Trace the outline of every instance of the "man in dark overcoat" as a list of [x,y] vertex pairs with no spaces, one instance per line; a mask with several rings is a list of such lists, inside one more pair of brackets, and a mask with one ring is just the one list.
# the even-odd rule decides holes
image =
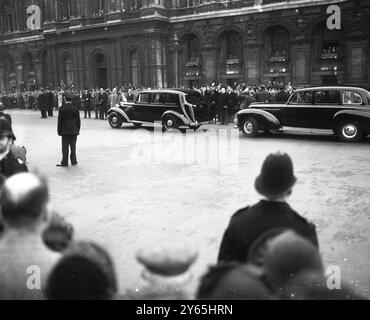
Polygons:
[[59,111],[58,118],[58,127],[57,129],[58,135],[62,137],[62,160],[60,164],[57,164],[58,167],[67,167],[68,163],[69,149],[71,153],[70,158],[72,166],[77,165],[76,148],[77,137],[80,132],[81,123],[79,110],[72,105],[73,96],[68,92],[65,97],[66,102],[62,106]]

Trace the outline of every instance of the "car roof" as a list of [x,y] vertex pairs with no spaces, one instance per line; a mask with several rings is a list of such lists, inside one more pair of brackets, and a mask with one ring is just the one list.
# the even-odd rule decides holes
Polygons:
[[142,93],[161,93],[165,92],[168,93],[181,94],[198,93],[198,91],[189,89],[179,89],[173,88],[175,89],[158,89],[146,90],[139,92]]
[[347,90],[356,91],[368,94],[370,94],[370,92],[364,88],[347,86],[322,86],[318,87],[313,87],[303,88],[295,90],[296,91],[308,91],[325,90]]

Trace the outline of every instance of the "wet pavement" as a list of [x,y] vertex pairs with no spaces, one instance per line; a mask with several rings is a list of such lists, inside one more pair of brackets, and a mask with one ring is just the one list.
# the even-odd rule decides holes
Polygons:
[[343,279],[354,286],[357,292],[369,295],[370,281],[370,243],[369,239],[370,213],[370,138],[358,144],[345,144],[338,141],[333,136],[296,133],[247,139],[231,127],[217,127],[209,125],[194,133],[183,135],[175,132],[163,134],[160,129],[146,128],[135,128],[127,125],[120,129],[111,129],[106,121],[91,119],[82,119],[82,131],[77,143],[77,155],[79,163],[77,167],[57,168],[56,164],[61,161],[60,139],[56,132],[57,118],[40,119],[40,113],[32,111],[11,111],[17,142],[27,147],[30,168],[37,168],[49,177],[52,202],[56,210],[67,218],[75,227],[77,239],[91,239],[106,247],[114,259],[119,281],[120,291],[135,285],[139,279],[142,268],[135,260],[135,254],[139,248],[158,244],[184,241],[198,248],[199,256],[192,269],[195,283],[209,265],[216,261],[220,241],[231,215],[239,208],[258,201],[259,197],[254,190],[254,178],[258,175],[262,162],[268,153],[279,150],[289,153],[293,160],[298,181],[289,202],[294,209],[316,224],[322,255],[326,266],[335,265],[340,267]]

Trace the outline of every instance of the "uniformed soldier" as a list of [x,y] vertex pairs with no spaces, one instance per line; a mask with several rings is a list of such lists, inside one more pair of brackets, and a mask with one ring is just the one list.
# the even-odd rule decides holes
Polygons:
[[15,139],[15,137],[10,124],[9,121],[2,117],[0,120],[0,173],[7,178],[15,174],[22,172],[27,172],[28,170],[26,163],[19,157],[15,153],[11,152],[11,147],[12,143]]
[[68,162],[69,148],[71,151],[70,158],[72,166],[77,165],[76,148],[77,136],[79,135],[81,123],[79,110],[72,105],[73,94],[67,93],[65,96],[65,104],[60,108],[58,116],[58,125],[57,129],[58,135],[62,137],[62,153],[63,155],[61,163],[56,165],[59,167],[68,167]]

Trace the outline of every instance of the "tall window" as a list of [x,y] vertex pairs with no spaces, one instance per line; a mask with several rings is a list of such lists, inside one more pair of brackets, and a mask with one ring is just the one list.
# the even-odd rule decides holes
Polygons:
[[8,1],[6,1],[1,5],[0,9],[2,12],[0,13],[1,17],[2,26],[1,27],[3,32],[13,32],[14,30],[14,20],[12,7]]
[[186,7],[190,7],[197,6],[200,4],[200,0],[178,0],[178,7],[182,8]]
[[240,34],[234,31],[225,31],[223,35],[223,42],[225,55],[226,59],[230,59],[241,58],[242,56],[242,40]]
[[58,16],[61,21],[69,21],[72,14],[72,5],[71,1],[73,0],[58,0]]
[[189,35],[184,38],[185,51],[185,57],[186,61],[195,61],[199,59],[200,53],[199,41],[197,37],[194,35]]
[[73,84],[73,62],[71,56],[66,56],[64,60],[64,72],[65,82],[68,86],[69,85]]
[[103,16],[106,12],[106,0],[96,0],[92,1],[89,1],[92,3],[89,3],[90,13],[91,16],[96,17]]
[[130,57],[131,75],[131,82],[134,87],[138,87],[140,85],[139,66],[139,55],[136,49],[131,53]]
[[288,32],[284,29],[283,28],[279,28],[273,31],[272,30],[271,39],[271,48],[272,52],[271,52],[273,56],[286,56],[288,52],[289,44],[289,36]]
[[125,0],[124,3],[124,9],[127,10],[132,11],[140,9],[142,6],[142,1],[140,0]]

